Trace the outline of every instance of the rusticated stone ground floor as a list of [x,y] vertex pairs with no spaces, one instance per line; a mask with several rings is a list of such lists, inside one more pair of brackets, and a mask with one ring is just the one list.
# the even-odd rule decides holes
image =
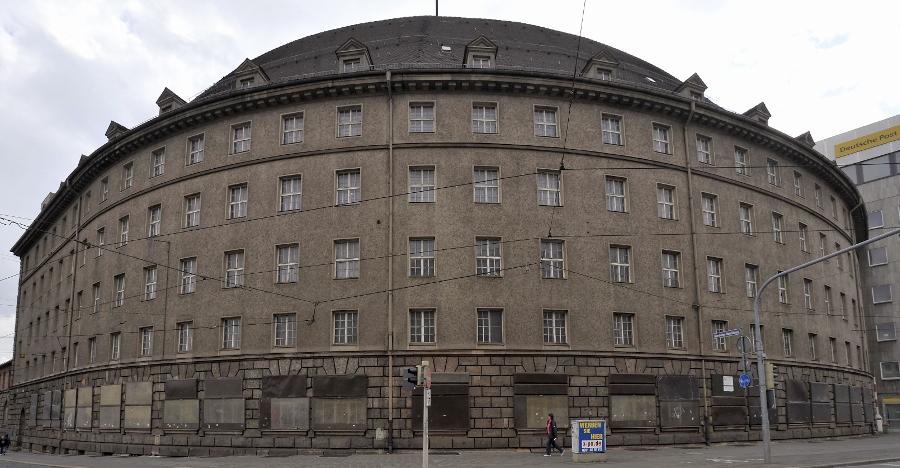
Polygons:
[[[567,427],[569,418],[606,418],[610,424],[609,445],[696,443],[759,439],[760,413],[756,388],[739,388],[737,362],[729,359],[700,360],[693,357],[530,354],[499,352],[491,354],[431,355],[403,353],[395,355],[391,369],[386,355],[335,355],[221,358],[198,361],[124,365],[71,372],[15,386],[1,397],[3,425],[21,449],[55,453],[148,454],[191,456],[246,454],[270,455],[315,452],[331,449],[360,450],[419,447],[421,443],[422,392],[401,388],[403,370],[425,359],[432,362],[434,375],[430,424],[432,448],[534,448],[544,446],[543,428],[547,412],[555,413],[561,427]],[[870,433],[875,410],[870,376],[851,369],[801,366],[780,362],[776,374],[775,407],[769,411],[774,439],[801,438]]]

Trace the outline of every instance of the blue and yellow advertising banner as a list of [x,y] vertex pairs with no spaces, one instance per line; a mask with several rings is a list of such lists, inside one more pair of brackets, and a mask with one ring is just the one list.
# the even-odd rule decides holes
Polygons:
[[606,453],[606,447],[607,424],[605,420],[601,419],[577,419],[572,421],[571,427],[572,435],[572,447],[574,453]]
[[837,143],[834,148],[835,157],[839,158],[865,150],[895,141],[900,140],[900,125],[898,125],[887,129],[872,133],[844,142]]

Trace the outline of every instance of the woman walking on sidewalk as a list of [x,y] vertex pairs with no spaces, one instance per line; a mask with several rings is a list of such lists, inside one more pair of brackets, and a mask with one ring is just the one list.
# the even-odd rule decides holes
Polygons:
[[558,434],[558,429],[553,414],[549,412],[546,424],[546,431],[547,439],[546,452],[544,456],[551,456],[551,448],[556,448],[559,452],[561,456],[564,452],[564,449],[559,446],[556,441]]

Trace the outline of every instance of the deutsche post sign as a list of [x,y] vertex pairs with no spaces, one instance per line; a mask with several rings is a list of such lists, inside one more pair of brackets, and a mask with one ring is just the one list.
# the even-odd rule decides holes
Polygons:
[[839,158],[865,150],[895,141],[900,140],[900,124],[899,125],[883,130],[865,135],[849,141],[839,143],[835,145],[834,150],[835,157]]

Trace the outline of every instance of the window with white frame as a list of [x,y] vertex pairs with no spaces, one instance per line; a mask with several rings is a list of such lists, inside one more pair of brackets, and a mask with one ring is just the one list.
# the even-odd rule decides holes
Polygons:
[[297,283],[299,274],[299,243],[276,245],[276,283]]
[[244,78],[239,80],[238,84],[238,88],[243,90],[244,89],[248,89],[252,87],[254,83],[255,79],[254,77],[250,77],[248,78]]
[[653,147],[654,151],[659,153],[670,154],[671,150],[670,143],[670,139],[671,127],[665,125],[653,123],[652,127]]
[[614,342],[615,346],[634,346],[634,314],[626,313],[613,313],[614,325]]
[[473,55],[471,58],[470,68],[482,69],[487,68],[492,68],[491,61],[491,56],[485,55]]
[[552,107],[542,107],[536,106],[534,109],[534,135],[540,137],[558,137],[557,113],[557,109]]
[[630,263],[631,257],[631,249],[629,246],[617,245],[612,245],[609,247],[610,269],[610,281],[618,283],[627,283],[631,282],[631,267]]
[[767,158],[766,163],[766,169],[768,184],[777,186],[780,185],[780,180],[779,173],[778,162],[770,158]]
[[793,354],[793,329],[782,329],[782,333],[783,355],[786,357],[791,357]]
[[609,212],[626,212],[628,208],[626,192],[626,187],[627,179],[619,177],[609,176],[605,176],[605,181],[607,208]]
[[819,237],[819,248],[820,258],[826,256],[828,252],[827,251],[827,239],[825,234],[820,232]]
[[772,214],[772,220],[773,238],[776,243],[784,244],[783,234],[784,226],[784,222],[783,215],[774,211]]
[[886,248],[887,247],[881,246],[879,247],[872,247],[868,249],[868,262],[870,267],[875,266],[884,265],[888,263],[888,256]]
[[712,164],[711,138],[698,134],[696,137],[696,142],[697,158],[698,162],[705,164]]
[[279,347],[289,347],[296,346],[296,314],[290,313],[286,314],[274,314],[274,346]]
[[134,170],[133,163],[129,162],[122,166],[122,190],[123,190],[133,187],[134,177]]
[[684,317],[666,316],[666,346],[670,349],[683,349],[684,347],[683,325]]
[[612,70],[598,67],[595,67],[596,78],[603,81],[610,81],[612,78]]
[[88,363],[93,365],[96,361],[96,340],[95,336],[88,339],[89,359]]
[[109,196],[109,182],[108,177],[104,177],[100,182],[100,193],[99,202],[101,203],[107,200]]
[[122,246],[126,245],[128,243],[129,235],[129,216],[125,216],[119,219],[119,245]]
[[430,344],[436,342],[436,322],[435,317],[436,313],[435,309],[410,309],[409,314],[409,328],[410,326],[409,341],[412,344]]
[[360,272],[360,246],[359,239],[349,239],[345,240],[336,240],[334,244],[335,252],[335,278],[340,279],[359,278]]
[[180,272],[181,276],[180,281],[180,294],[190,294],[196,291],[197,257],[181,258],[180,265]]
[[814,184],[814,192],[815,206],[820,209],[824,208],[823,207],[822,196],[822,192],[821,188],[818,184]]
[[114,293],[113,306],[114,308],[123,306],[125,299],[125,273],[114,276]]
[[799,197],[803,197],[802,182],[802,175],[797,171],[793,171],[793,191],[795,195]]
[[894,322],[887,322],[883,323],[876,323],[876,340],[880,342],[883,341],[892,341],[896,340],[896,327]]
[[834,196],[830,196],[831,217],[835,220],[839,219],[838,218],[837,202]]
[[617,145],[623,145],[624,143],[622,132],[622,119],[620,115],[607,114],[605,113],[601,115],[601,123],[602,141],[604,144]]
[[302,209],[302,177],[299,175],[294,175],[279,178],[280,184],[280,196],[279,211],[284,212],[289,211],[293,211]]
[[500,190],[499,167],[476,167],[474,170],[474,182],[473,186],[474,192],[474,199],[475,203],[500,203]]
[[147,357],[152,355],[153,347],[153,327],[144,327],[139,329],[140,335],[140,357]]
[[229,317],[221,319],[221,324],[223,332],[222,337],[222,349],[239,349],[241,345],[241,317]]
[[881,378],[882,380],[895,379],[900,379],[900,361],[880,361]]
[[97,228],[97,251],[96,256],[98,257],[102,256],[105,244],[105,228]]
[[844,320],[848,320],[847,308],[846,293],[842,292],[838,294],[840,297],[841,315]]
[[434,203],[436,198],[436,190],[435,166],[415,166],[408,169],[408,201],[412,203]]
[[476,275],[481,276],[497,277],[501,276],[502,268],[501,241],[499,238],[480,237],[476,239],[475,251],[476,265]]
[[707,257],[708,283],[708,291],[715,293],[724,293],[722,276],[723,274],[723,261],[721,258],[711,257]]
[[[755,353],[756,346],[755,345],[757,337],[756,328],[755,324],[750,324],[749,328],[750,332],[750,340],[753,345],[751,353]],[[765,329],[763,325],[760,325],[760,341],[764,344],[765,333]]]
[[358,312],[354,310],[342,310],[333,312],[334,333],[333,331],[333,344],[338,345],[354,345],[358,343]]
[[363,70],[362,69],[362,61],[360,57],[356,57],[352,58],[346,58],[342,60],[341,64],[343,73],[349,73]]
[[110,334],[110,360],[113,361],[118,360],[120,356],[120,351],[121,335],[119,332]]
[[705,226],[718,227],[717,210],[717,196],[709,193],[701,193],[701,204],[703,220]]
[[156,177],[165,174],[166,151],[165,147],[157,149],[151,152],[150,177]]
[[299,112],[282,116],[282,144],[289,144],[302,143],[304,140],[304,112]]
[[503,313],[502,309],[477,309],[477,342],[480,344],[499,344],[503,343]]
[[813,285],[811,279],[803,278],[803,291],[804,303],[805,307],[808,311],[812,311],[814,309],[813,304],[812,291]]
[[430,102],[413,102],[409,104],[409,133],[433,133],[435,130],[435,111],[434,103]]
[[826,285],[825,284],[824,289],[823,299],[825,310],[825,315],[832,315],[832,291],[830,286]]
[[336,205],[349,205],[361,202],[361,173],[360,169],[351,169],[336,171]]
[[833,337],[829,337],[830,360],[833,364],[837,362],[836,339]]
[[472,110],[472,132],[483,134],[494,134],[498,133],[498,116],[496,103],[474,103]]
[[[789,280],[787,275],[782,275],[777,278],[778,298],[780,303],[785,304],[789,304]],[[777,272],[781,274],[781,271]]]
[[543,340],[544,344],[563,344],[567,343],[566,325],[567,311],[563,310],[543,310]]
[[808,235],[808,226],[803,223],[798,223],[798,233],[800,249],[803,252],[809,252],[808,241],[807,243]]
[[[840,256],[833,257],[836,259],[838,268],[839,270],[843,270],[844,265],[843,264],[842,255],[838,255]],[[835,250],[835,252],[841,250],[841,246],[839,242],[834,244]]]
[[232,126],[232,153],[235,154],[249,151],[251,147],[251,122],[245,122],[243,123]]
[[337,109],[338,117],[338,137],[349,137],[360,136],[362,133],[362,108],[358,105],[340,107]]
[[675,187],[669,185],[657,184],[657,198],[658,218],[672,220],[676,219],[676,208]]
[[229,288],[236,288],[244,286],[244,250],[233,250],[225,253],[225,283],[224,287]]
[[188,321],[189,322],[180,322],[176,324],[177,340],[177,351],[181,353],[190,352],[192,349],[192,322]]
[[102,283],[98,282],[92,285],[92,290],[93,304],[92,313],[95,314],[100,311],[100,306],[102,301],[100,288]]
[[810,360],[818,360],[817,351],[817,334],[810,333],[808,334],[809,348],[809,354]]
[[154,265],[144,268],[144,278],[145,282],[144,293],[144,301],[156,299],[157,295],[158,273],[158,267]]
[[876,285],[871,288],[872,300],[873,304],[876,304],[892,302],[892,288],[891,284],[884,284],[882,285]]
[[752,224],[753,220],[753,205],[745,203],[739,203],[739,215],[741,232],[746,235],[753,235],[753,228]]
[[662,250],[662,266],[663,286],[669,288],[676,288],[680,287],[680,252]]
[[[724,336],[718,337],[714,336],[713,341],[713,350],[723,352],[727,351],[726,339]],[[719,320],[712,320],[712,327],[714,334],[725,332],[727,328],[727,321]]]
[[868,228],[871,229],[880,228],[884,226],[884,216],[882,210],[876,210],[868,213]]
[[188,195],[184,199],[184,227],[187,228],[195,227],[199,226],[200,222],[201,196],[198,192],[197,194]]
[[188,153],[186,163],[186,165],[191,165],[199,163],[204,160],[205,138],[204,133],[190,137],[188,140]]
[[542,277],[550,279],[560,279],[564,278],[564,241],[558,240],[541,240],[540,245],[540,261]]
[[539,170],[537,176],[538,204],[542,206],[562,206],[561,195],[561,187],[560,172],[552,170]]
[[735,170],[736,174],[745,176],[750,174],[750,165],[748,152],[746,149],[738,147],[734,147],[734,158]]
[[247,216],[248,194],[248,184],[239,184],[237,185],[228,186],[228,219],[242,218]]
[[161,205],[155,205],[148,208],[148,237],[154,237],[160,235],[161,215]]
[[412,238],[409,242],[409,277],[431,277],[435,276],[435,242],[434,238]]

